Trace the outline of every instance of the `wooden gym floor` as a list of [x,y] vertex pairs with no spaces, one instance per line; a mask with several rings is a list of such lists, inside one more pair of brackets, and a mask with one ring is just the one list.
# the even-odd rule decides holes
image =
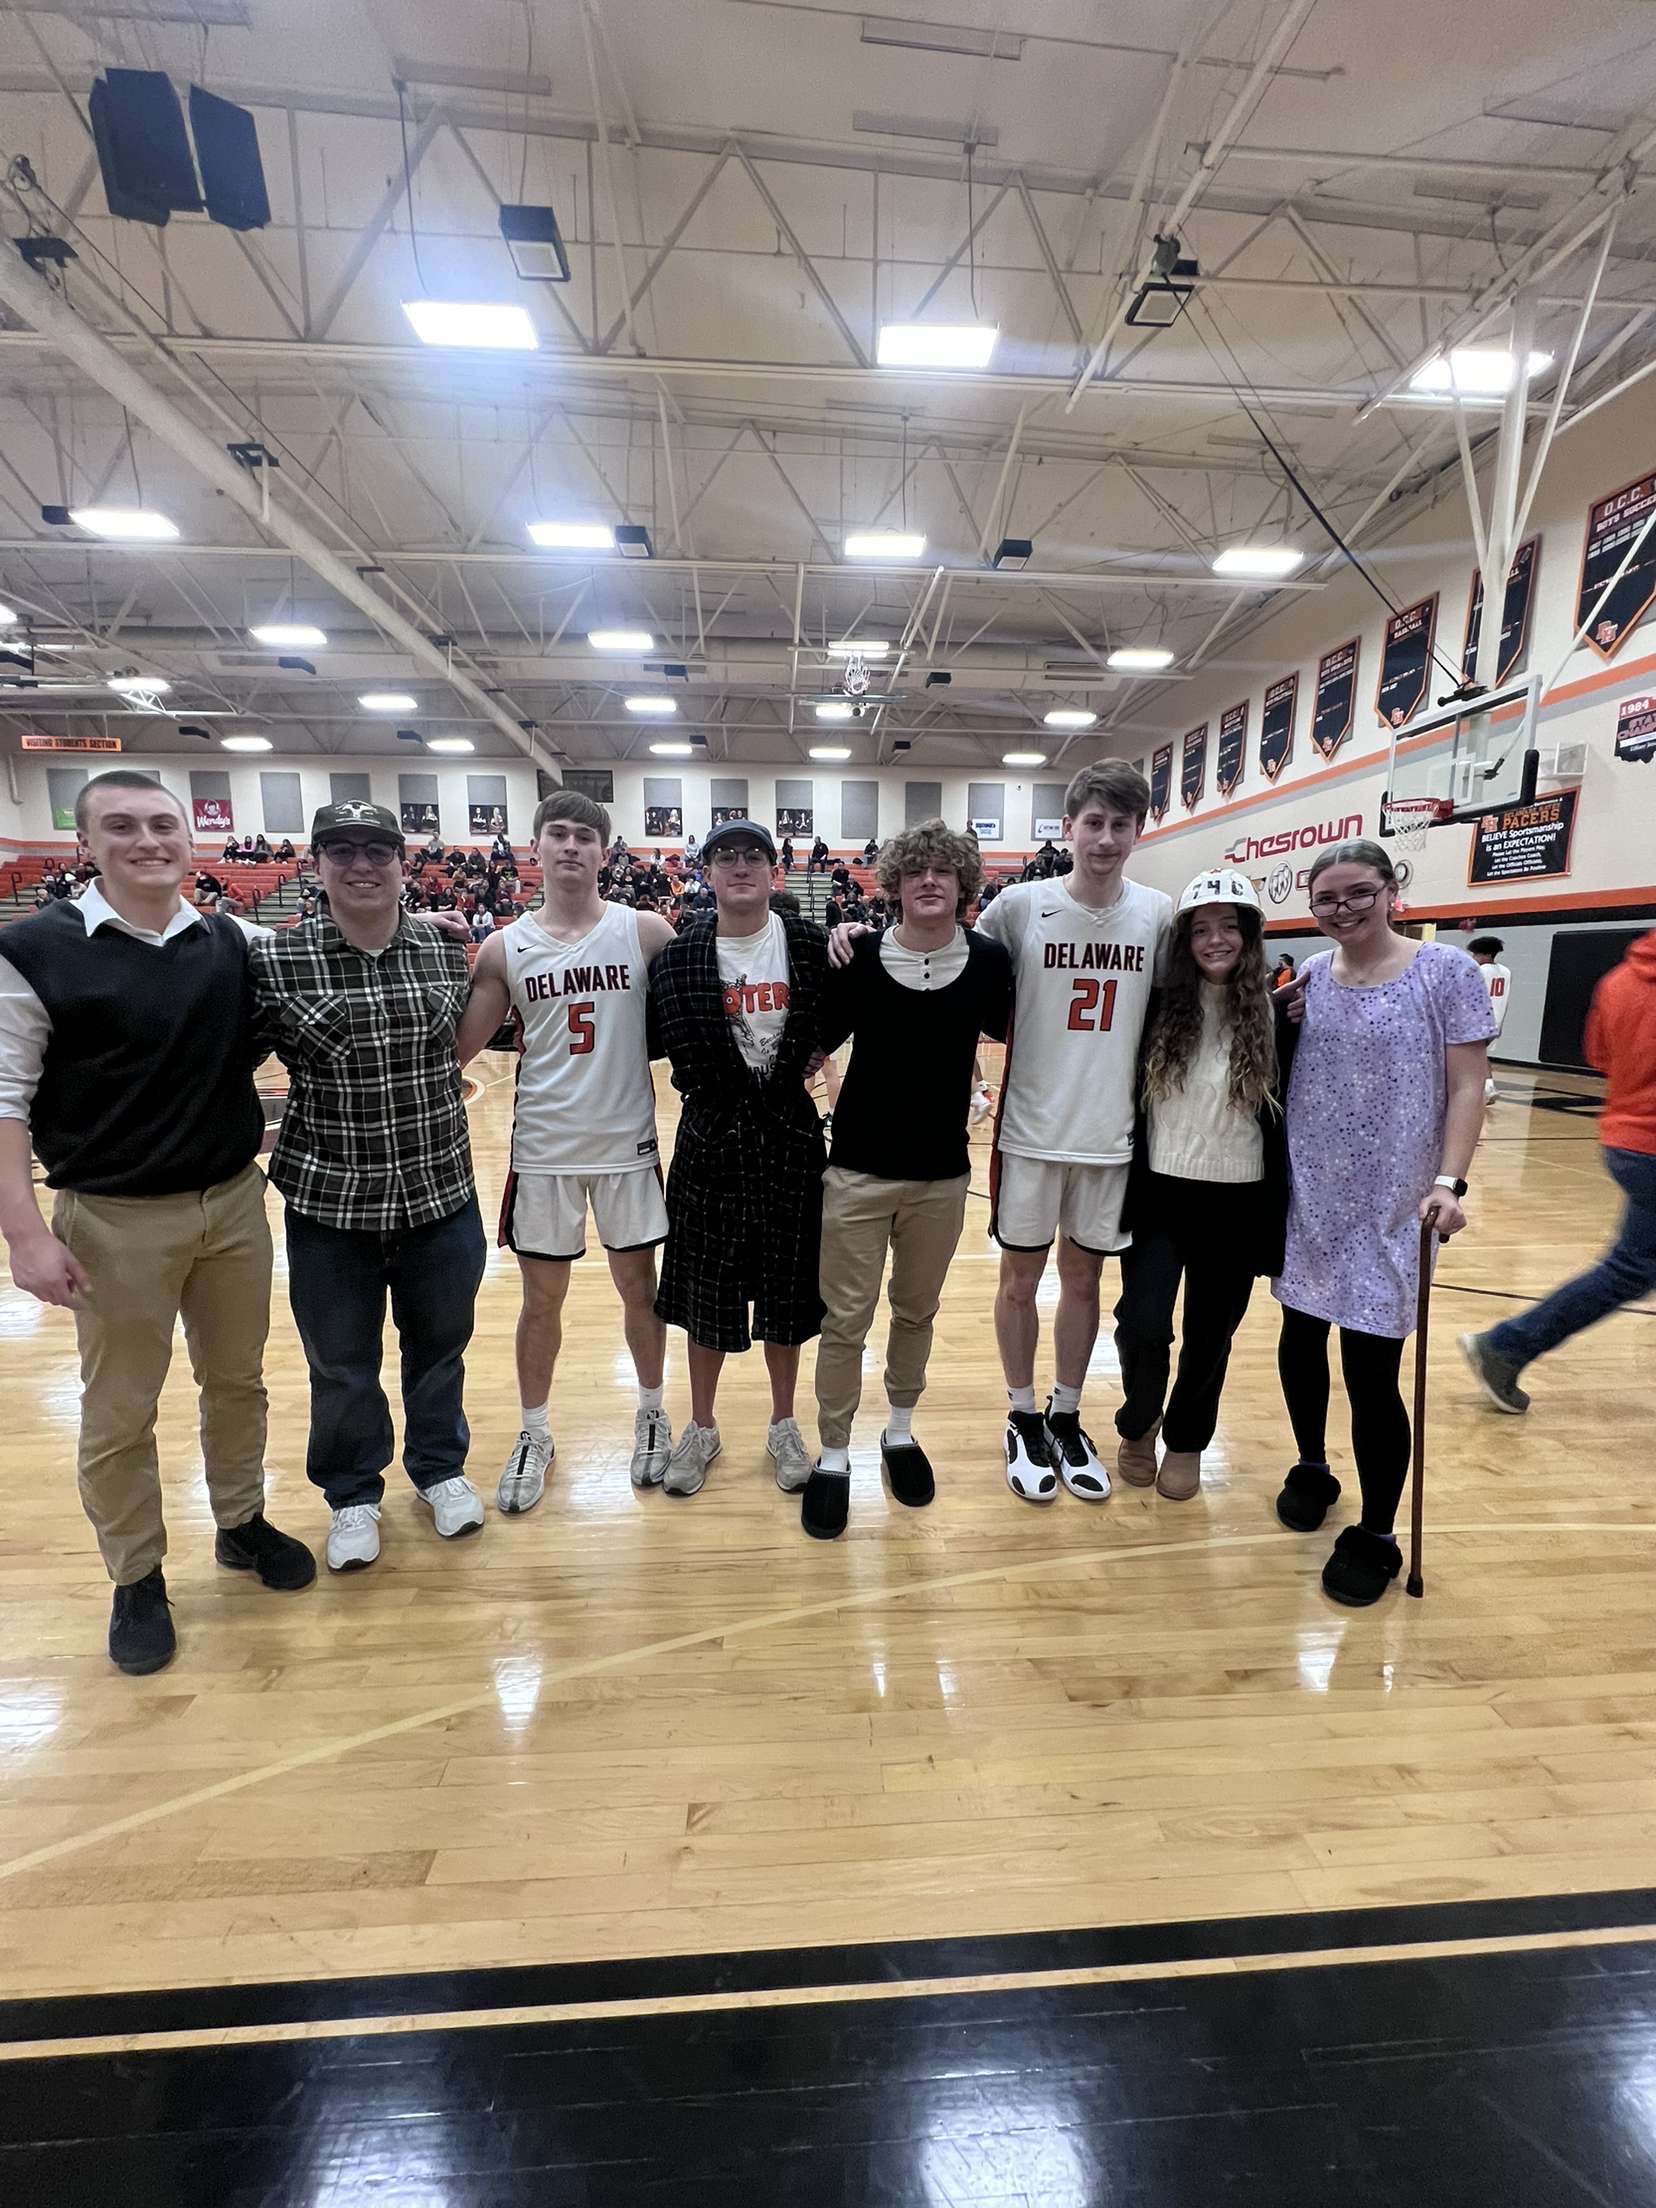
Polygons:
[[[1656,1311],[1620,1316],[1537,1369],[1528,1420],[1499,1418],[1473,1393],[1453,1339],[1551,1286],[1603,1245],[1616,1206],[1597,1159],[1591,1081],[1505,1073],[1475,1169],[1472,1229],[1444,1255],[1434,1306],[1426,1600],[1342,1613],[1317,1587],[1328,1540],[1285,1534],[1270,1505],[1291,1451],[1274,1375],[1274,1307],[1262,1285],[1244,1328],[1201,1498],[1181,1506],[1135,1491],[1036,1512],[1004,1488],[986,1203],[972,1203],[917,1427],[941,1475],[936,1506],[909,1514],[881,1493],[877,1354],[857,1435],[851,1531],[837,1546],[808,1543],[766,1468],[761,1358],[732,1362],[720,1406],[725,1449],[700,1497],[636,1496],[626,1478],[634,1394],[614,1296],[597,1249],[576,1271],[553,1407],[559,1463],[544,1506],[443,1546],[399,1483],[389,1489],[379,1567],[284,1598],[214,1568],[182,1348],[161,1416],[180,1656],[156,1678],[123,1679],[103,1654],[109,1594],[74,1493],[77,1378],[70,1322],[9,1288],[0,1297],[7,1468],[0,1522],[0,1995],[10,2001],[304,1981],[319,1992],[363,1978],[1269,1918],[1268,1947],[1321,1943],[1313,1915],[1656,1887],[1656,1509],[1648,1459]],[[477,1484],[489,1495],[516,1426],[513,1261],[492,1255],[468,1374]],[[306,1380],[279,1273],[271,1352],[271,1516],[321,1546],[325,1513],[302,1476]],[[472,1118],[485,1211],[498,1201],[511,1110],[508,1062],[486,1057]],[[1106,1329],[1083,1416],[1102,1441],[1118,1398]],[[73,2005],[83,2033],[143,2019],[120,2002]],[[682,1344],[673,1345],[668,1408],[686,1415]],[[1358,1944],[1362,1920],[1336,1914],[1329,1936]]]

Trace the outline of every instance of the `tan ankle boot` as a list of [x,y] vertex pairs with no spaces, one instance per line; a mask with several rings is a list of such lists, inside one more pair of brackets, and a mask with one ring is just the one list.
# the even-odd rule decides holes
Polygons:
[[1157,1480],[1156,1442],[1160,1431],[1160,1419],[1142,1436],[1132,1440],[1123,1437],[1118,1440],[1117,1469],[1120,1477],[1129,1484],[1140,1487],[1149,1487]]
[[1201,1459],[1199,1451],[1177,1452],[1169,1450],[1164,1453],[1156,1484],[1157,1492],[1169,1500],[1185,1500],[1193,1498],[1199,1492]]

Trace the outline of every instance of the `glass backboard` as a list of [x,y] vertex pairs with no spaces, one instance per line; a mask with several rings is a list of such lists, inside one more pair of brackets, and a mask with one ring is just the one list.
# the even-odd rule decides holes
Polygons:
[[1443,818],[1461,822],[1529,800],[1534,794],[1536,771],[1535,727],[1539,682],[1534,676],[1518,676],[1468,699],[1432,706],[1391,734],[1386,790],[1386,802],[1435,799],[1448,809]]

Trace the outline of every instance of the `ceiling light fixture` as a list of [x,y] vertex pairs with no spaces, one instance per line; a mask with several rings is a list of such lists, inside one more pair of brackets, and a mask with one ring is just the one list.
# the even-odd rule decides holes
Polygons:
[[360,707],[367,711],[380,713],[397,712],[412,712],[417,710],[417,700],[410,694],[399,692],[372,692],[359,695],[358,702]]
[[1022,751],[1014,751],[1002,755],[1002,764],[1015,767],[1038,767],[1046,763],[1046,754],[1042,752]]
[[[1510,391],[1517,371],[1516,357],[1509,348],[1469,347],[1452,349],[1447,356],[1440,354],[1425,362],[1410,379],[1410,390],[1431,395],[1498,397]],[[1528,355],[1527,378],[1532,379],[1552,363],[1552,354],[1535,350]]]
[[1220,576],[1266,580],[1283,579],[1304,563],[1305,553],[1289,546],[1270,547],[1245,545],[1228,548],[1217,555],[1211,563],[1213,573]]
[[647,528],[642,525],[621,525],[615,529],[615,548],[622,558],[649,560],[654,557],[653,545]]
[[1079,708],[1058,708],[1046,712],[1043,717],[1044,725],[1052,728],[1078,730],[1094,726],[1099,717],[1094,710]]
[[1157,329],[1168,327],[1178,318],[1200,275],[1197,259],[1182,257],[1178,235],[1157,233],[1151,275],[1134,294],[1124,318],[1128,327]]
[[854,655],[867,659],[881,659],[888,654],[890,647],[888,641],[867,639],[846,638],[829,644],[825,647],[829,655],[847,657]]
[[877,365],[893,367],[980,370],[986,367],[998,341],[998,326],[891,323],[881,326],[877,348]]
[[618,629],[602,629],[588,632],[587,641],[590,647],[599,651],[638,655],[652,651],[656,641],[647,629]]
[[624,702],[627,711],[636,715],[663,718],[676,715],[678,708],[676,699],[660,695],[646,694],[627,697]]
[[426,740],[426,749],[433,754],[444,755],[461,755],[472,754],[476,747],[472,739],[461,737],[433,737]]
[[325,647],[328,641],[327,633],[315,625],[299,623],[269,623],[252,627],[248,633],[253,642],[274,648]]
[[1106,664],[1113,671],[1156,672],[1165,670],[1173,664],[1174,654],[1165,648],[1125,647],[1109,652]]
[[686,758],[692,756],[695,748],[691,742],[674,740],[653,742],[648,748],[652,756]]
[[570,282],[571,268],[553,208],[544,204],[501,204],[498,216],[499,231],[509,250],[517,276],[524,281]]
[[927,540],[923,534],[877,530],[848,533],[843,542],[844,557],[853,560],[906,562],[919,559],[924,553]]
[[268,752],[273,748],[271,740],[261,735],[226,735],[219,740],[221,748],[232,752],[251,753]]
[[177,540],[180,534],[178,527],[167,517],[149,510],[94,507],[84,507],[70,510],[70,519],[82,529],[111,541],[151,542]]
[[169,693],[172,687],[171,682],[164,678],[142,674],[133,674],[108,678],[106,687],[117,694],[133,697],[157,696]]
[[813,746],[809,748],[809,756],[814,760],[825,762],[844,762],[852,757],[851,748],[844,746],[833,746]]
[[527,526],[527,534],[536,546],[546,549],[610,552],[615,549],[615,533],[609,525],[601,523],[546,521],[532,521]]
[[522,306],[514,304],[451,302],[428,300],[403,301],[403,312],[422,343],[432,346],[529,351],[539,348],[533,321]]
[[1033,540],[1006,537],[1001,540],[993,556],[992,565],[996,570],[1019,571],[1027,566],[1033,554]]
[[0,605],[0,626],[8,626],[13,625],[17,622],[19,617],[13,609],[8,606]]
[[848,721],[852,718],[853,708],[849,701],[837,700],[822,700],[814,703],[814,712],[817,720],[827,722],[839,722]]

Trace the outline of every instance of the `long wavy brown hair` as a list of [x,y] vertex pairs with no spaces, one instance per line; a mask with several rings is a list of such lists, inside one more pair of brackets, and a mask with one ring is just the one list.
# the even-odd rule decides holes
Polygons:
[[[1224,987],[1223,1017],[1230,1036],[1229,1100],[1237,1110],[1256,1114],[1273,1090],[1276,1074],[1274,1028],[1264,954],[1262,917],[1246,906],[1236,908],[1243,939],[1242,952]],[[1202,974],[1190,944],[1195,911],[1177,916],[1169,951],[1168,970],[1146,1045],[1143,1067],[1143,1087],[1146,1101],[1162,1100],[1182,1090],[1202,1032]]]

